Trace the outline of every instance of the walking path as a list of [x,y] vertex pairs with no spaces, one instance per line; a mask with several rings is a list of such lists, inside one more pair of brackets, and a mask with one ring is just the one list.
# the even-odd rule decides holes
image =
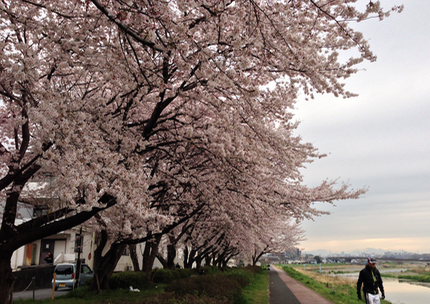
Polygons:
[[271,264],[269,272],[269,303],[272,304],[332,304],[334,303],[326,299],[319,294],[309,288],[301,283],[295,280],[290,277],[282,270],[272,265]]
[[[39,300],[50,299],[52,296],[52,288],[47,288],[43,289],[39,289],[35,290],[34,294],[34,298],[35,300]],[[33,292],[32,290],[28,290],[26,291],[14,292],[13,295],[13,300],[32,299],[33,299]],[[67,294],[71,290],[67,289],[60,289],[56,291],[55,292],[55,297],[56,297]]]

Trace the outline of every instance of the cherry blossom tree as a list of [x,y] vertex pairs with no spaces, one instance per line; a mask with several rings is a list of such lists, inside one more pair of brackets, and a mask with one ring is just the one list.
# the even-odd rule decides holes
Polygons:
[[292,223],[291,220],[281,220],[277,217],[272,219],[267,220],[264,233],[259,234],[260,239],[252,243],[252,245],[248,247],[248,252],[251,257],[252,263],[254,267],[262,255],[266,253],[283,253],[294,249],[300,241],[304,240],[304,232],[297,223]]
[[[204,192],[209,207],[226,209],[222,202],[235,202],[238,210],[247,210],[263,203],[283,207],[283,213],[298,220],[322,214],[311,205],[316,201],[331,202],[338,199],[357,198],[363,191],[351,191],[346,184],[337,189],[332,182],[323,182],[320,187],[308,188],[302,184],[300,169],[307,163],[321,156],[313,146],[292,135],[297,126],[290,111],[300,90],[311,97],[316,92],[348,97],[353,95],[344,89],[341,80],[356,72],[355,65],[362,61],[375,59],[362,35],[349,27],[350,21],[361,21],[373,16],[383,19],[389,14],[381,9],[379,2],[370,2],[361,12],[354,7],[355,0],[318,1],[314,0],[274,1],[189,1],[93,0],[87,1],[5,0],[0,3],[0,120],[1,194],[6,202],[0,233],[0,303],[5,303],[13,280],[9,261],[13,251],[24,244],[79,224],[113,205],[150,213],[148,206],[154,201],[150,187],[161,183],[166,176],[150,174],[159,165],[166,173],[167,161],[204,151],[199,160],[209,168],[204,189],[195,185],[203,181],[183,172],[193,167],[190,163],[171,170],[178,183],[170,183],[167,192],[174,193],[177,185],[191,184]],[[21,225],[15,225],[17,203],[24,187],[39,171],[55,175],[55,184],[49,193],[59,199],[51,214]],[[358,56],[339,63],[338,52],[355,48]],[[169,216],[163,216],[165,226],[173,219]]]

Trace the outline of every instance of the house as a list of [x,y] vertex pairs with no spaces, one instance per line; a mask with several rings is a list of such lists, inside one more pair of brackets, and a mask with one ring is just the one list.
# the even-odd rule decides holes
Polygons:
[[[95,233],[84,227],[77,226],[73,228],[31,243],[21,247],[13,253],[11,260],[11,266],[13,271],[15,271],[31,266],[48,264],[44,259],[49,252],[51,252],[54,260],[53,264],[55,265],[59,263],[76,261],[79,257],[88,265],[93,269],[93,263],[94,251],[96,247]],[[22,223],[40,215],[48,210],[23,202],[18,202],[16,225]],[[114,271],[122,271],[133,270],[133,264],[128,250],[125,250]],[[136,249],[138,256],[144,251],[144,244],[138,244]],[[0,225],[3,214],[5,203],[0,201]],[[163,268],[157,259],[153,265],[157,268]]]
[[[27,266],[48,264],[44,259],[50,251],[54,258],[54,264],[76,260],[80,248],[82,248],[81,256],[91,268],[92,262],[91,256],[94,249],[94,234],[90,231],[83,229],[77,227],[31,243],[21,247],[13,253],[11,261],[11,266],[14,271]],[[40,215],[41,209],[29,204],[18,202],[17,217],[15,224],[18,225],[31,219],[36,216]],[[3,213],[4,207],[4,202],[0,202],[0,224]]]

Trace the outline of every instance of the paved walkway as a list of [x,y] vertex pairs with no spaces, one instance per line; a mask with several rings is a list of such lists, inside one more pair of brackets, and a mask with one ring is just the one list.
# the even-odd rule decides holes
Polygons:
[[[50,299],[52,296],[52,288],[47,288],[45,289],[39,289],[35,290],[34,297],[35,300],[39,300]],[[32,290],[28,290],[26,291],[14,292],[13,295],[13,301],[17,300],[28,299],[33,299],[33,292]],[[56,291],[55,292],[55,297],[56,297],[67,294],[71,290],[67,289],[60,289]]]
[[272,304],[332,304],[334,303],[326,299],[306,286],[290,277],[282,270],[272,265],[271,264],[269,272],[269,303]]

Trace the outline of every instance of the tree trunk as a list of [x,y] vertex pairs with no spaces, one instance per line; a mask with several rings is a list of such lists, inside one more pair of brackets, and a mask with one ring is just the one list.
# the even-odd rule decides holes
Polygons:
[[208,253],[206,256],[205,254],[205,266],[210,266],[211,264],[211,257]]
[[104,229],[101,233],[101,238],[100,243],[97,248],[94,254],[94,278],[92,282],[91,289],[100,291],[109,288],[109,280],[112,275],[119,260],[123,252],[127,245],[125,244],[115,243],[111,244],[109,251],[104,255],[102,256],[103,249],[104,249],[107,243],[108,237],[107,233]]
[[213,251],[212,254],[212,263],[210,263],[214,266],[217,266],[217,256],[215,251]]
[[158,253],[159,244],[161,239],[162,235],[160,235],[149,241],[147,241],[145,245],[145,249],[143,254],[142,265],[142,271],[148,274],[149,275],[152,271],[152,267],[154,263],[156,257]]
[[10,262],[13,252],[0,251],[0,304],[9,304],[9,299],[12,289],[15,278],[12,273],[11,262]]
[[201,268],[201,263],[203,259],[202,256],[198,255],[197,255],[195,259],[196,267],[198,270]]
[[[252,260],[253,266],[256,266],[256,264],[260,258],[266,251],[264,250],[258,253],[257,253],[255,249],[253,256],[252,254]],[[267,246],[266,248],[268,248]]]
[[110,250],[103,256],[101,261],[98,264],[96,275],[99,283],[100,289],[104,290],[109,288],[109,281],[123,252],[127,245],[121,244],[113,244]]
[[10,303],[9,298],[12,291],[13,285],[15,278],[12,273],[11,262],[11,258],[14,251],[20,247],[16,242],[18,234],[15,224],[15,220],[17,215],[17,206],[19,197],[22,189],[29,177],[19,179],[18,182],[14,182],[10,188],[6,192],[6,203],[3,212],[3,216],[0,228],[0,304]]
[[168,245],[167,246],[167,268],[170,269],[174,269],[175,267],[175,263],[174,261],[176,257],[176,248],[175,244],[170,244]]
[[188,260],[189,256],[189,253],[188,246],[185,245],[183,255],[183,266],[184,268],[188,268],[187,265]]
[[157,254],[157,257],[156,257],[162,265],[164,269],[168,269],[167,262],[166,258],[165,260],[164,258],[161,254]]
[[222,266],[223,255],[221,254],[215,259],[214,264],[215,265],[219,268],[220,268],[221,270]]
[[193,249],[192,248],[190,252],[187,246],[185,248],[186,254],[184,254],[184,268],[186,268],[191,269],[193,264],[195,261],[196,250]]
[[167,246],[167,254],[166,258],[160,254],[157,254],[157,258],[163,266],[164,269],[171,269],[171,270],[175,269],[176,248],[176,238],[171,234],[168,235],[169,242]]
[[128,247],[130,252],[130,256],[133,264],[133,270],[137,272],[138,271],[140,271],[140,267],[139,265],[138,258],[136,250],[136,244],[129,244]]

